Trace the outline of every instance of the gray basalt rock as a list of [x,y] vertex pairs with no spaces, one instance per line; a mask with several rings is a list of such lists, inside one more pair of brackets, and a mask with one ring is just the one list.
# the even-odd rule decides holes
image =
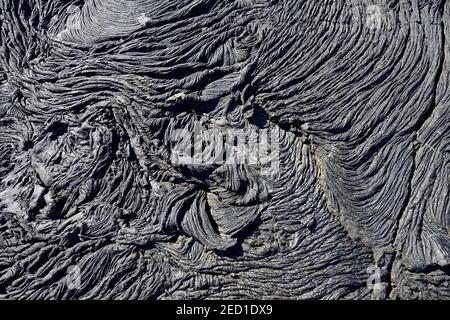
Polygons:
[[0,0],[0,299],[450,299],[450,216],[449,193],[450,171],[450,2],[443,0],[300,0],[68,0]]

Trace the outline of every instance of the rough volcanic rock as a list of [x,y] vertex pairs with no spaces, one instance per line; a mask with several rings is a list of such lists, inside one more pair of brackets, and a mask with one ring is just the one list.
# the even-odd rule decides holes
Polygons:
[[[450,216],[449,193],[450,171],[450,2],[441,0],[74,0],[0,0],[0,298],[13,299],[240,299],[450,299]],[[239,142],[224,155],[228,161],[178,161],[179,142],[190,144],[191,133],[207,142],[213,132],[240,137],[254,137],[270,131],[272,152],[269,161],[246,162],[239,158]],[[202,143],[193,156],[209,153]],[[254,153],[246,148],[244,156]]]

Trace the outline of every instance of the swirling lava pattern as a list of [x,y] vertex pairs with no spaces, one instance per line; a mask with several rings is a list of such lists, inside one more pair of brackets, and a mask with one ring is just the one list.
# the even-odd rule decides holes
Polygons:
[[[449,181],[450,177],[450,2],[443,0],[107,0],[0,0],[0,298],[13,299],[215,299],[219,298],[292,299],[450,299]],[[200,121],[202,135],[212,128],[219,130],[254,130],[269,128],[279,133],[279,174],[264,175],[254,166],[235,163],[180,166],[173,161],[170,137],[180,128],[192,128]],[[76,265],[81,281],[75,286],[68,285],[68,272]]]

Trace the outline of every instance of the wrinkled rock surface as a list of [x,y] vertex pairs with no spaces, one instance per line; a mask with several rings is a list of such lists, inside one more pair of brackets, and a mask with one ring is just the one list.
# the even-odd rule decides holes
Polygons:
[[[450,299],[449,183],[450,179],[450,2],[443,0],[102,0],[0,0],[0,298],[5,299],[436,299]],[[269,129],[279,134],[279,166],[277,174],[262,174],[261,167],[233,162],[181,165],[174,160],[171,137],[181,128],[206,134],[210,130],[227,131]]]

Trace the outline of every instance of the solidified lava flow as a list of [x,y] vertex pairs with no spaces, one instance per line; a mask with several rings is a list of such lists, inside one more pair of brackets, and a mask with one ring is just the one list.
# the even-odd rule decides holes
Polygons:
[[450,1],[439,0],[209,0],[0,0],[0,299],[450,299],[450,216],[449,193],[450,171]]

